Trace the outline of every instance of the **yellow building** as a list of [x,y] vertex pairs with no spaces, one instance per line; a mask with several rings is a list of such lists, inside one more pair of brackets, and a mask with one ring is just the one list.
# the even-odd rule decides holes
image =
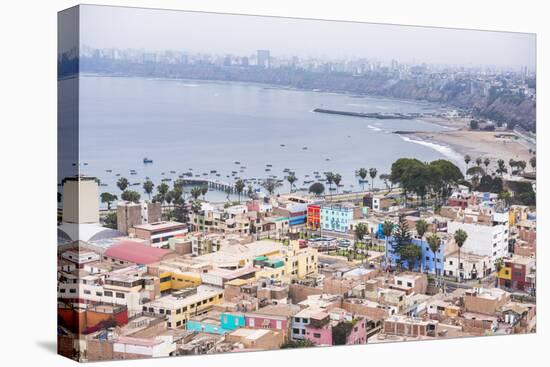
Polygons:
[[196,288],[191,288],[176,292],[147,303],[142,306],[142,312],[167,317],[167,327],[172,328],[185,327],[188,319],[194,316],[198,316],[207,312],[215,305],[223,302],[223,290],[202,285]]
[[169,291],[174,291],[183,289],[188,288],[196,287],[202,284],[200,275],[199,273],[182,271],[176,268],[172,268],[165,266],[161,266],[160,281],[160,287],[161,293]]
[[309,248],[311,247],[300,248],[298,241],[291,241],[289,245],[282,251],[282,255],[285,261],[285,275],[291,278],[296,278],[300,279],[305,278],[307,275],[318,274],[318,253],[317,249]]

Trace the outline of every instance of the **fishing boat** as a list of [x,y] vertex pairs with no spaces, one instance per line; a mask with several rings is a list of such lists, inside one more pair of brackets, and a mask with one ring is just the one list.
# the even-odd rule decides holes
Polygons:
[[106,171],[105,169],[105,172],[110,173],[113,171],[111,169],[107,169]]
[[144,159],[143,157],[143,162],[144,164],[148,164],[153,163],[153,160],[149,158],[145,157]]

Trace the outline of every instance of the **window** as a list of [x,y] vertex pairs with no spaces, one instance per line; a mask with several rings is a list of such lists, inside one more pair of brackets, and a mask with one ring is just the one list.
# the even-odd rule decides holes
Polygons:
[[300,330],[296,328],[293,328],[292,331],[294,334],[299,334]]
[[176,312],[176,314],[181,314],[181,309],[177,309]]
[[282,329],[282,322],[280,321],[276,321],[276,328],[278,329]]
[[313,334],[314,338],[320,338],[321,336],[321,334],[319,333],[315,333]]
[[116,292],[116,298],[124,299],[125,297],[124,293]]
[[166,310],[166,314],[169,315],[171,315],[171,310]]
[[61,293],[65,293],[67,291],[63,288],[62,288],[58,291]]
[[172,327],[172,323],[170,322],[168,322],[167,325],[169,328]]
[[69,293],[76,293],[76,289],[69,289]]
[[147,311],[147,307],[145,306],[143,306],[142,309],[142,311],[146,312]]
[[111,291],[104,291],[104,295],[108,297],[112,297],[113,296],[113,292]]
[[181,326],[181,321],[177,321],[176,324],[177,327]]
[[91,293],[91,291],[89,290],[84,290],[84,294],[90,295]]
[[101,292],[96,292],[96,296],[100,296],[99,297],[103,296],[103,293]]
[[249,325],[250,327],[254,327],[255,325],[255,320],[251,318],[250,320],[249,318]]

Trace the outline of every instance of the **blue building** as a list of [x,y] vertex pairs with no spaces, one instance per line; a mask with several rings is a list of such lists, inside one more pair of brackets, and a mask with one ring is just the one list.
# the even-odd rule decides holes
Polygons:
[[352,205],[332,204],[334,205],[322,205],[320,219],[322,230],[346,233],[350,229],[351,223],[354,219],[360,219],[362,211],[360,207],[356,207]]
[[[441,242],[439,249],[434,256],[434,254],[431,250],[426,240],[413,239],[411,243],[421,248],[421,255],[419,260],[418,260],[413,268],[414,271],[428,272],[429,273],[435,274],[437,268],[437,275],[443,272],[444,265],[445,243]],[[396,243],[394,237],[388,237],[388,257],[391,264],[397,264],[399,257],[394,251]],[[404,268],[408,268],[408,263],[405,259],[402,263]]]
[[220,318],[220,324],[223,329],[230,331],[243,327],[245,327],[245,319],[244,314],[235,313],[221,313]]

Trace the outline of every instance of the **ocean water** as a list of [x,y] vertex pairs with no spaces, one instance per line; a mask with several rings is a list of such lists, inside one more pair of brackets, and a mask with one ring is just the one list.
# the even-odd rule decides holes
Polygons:
[[[118,177],[126,177],[132,183],[140,183],[131,188],[142,193],[141,183],[149,176],[158,186],[163,178],[175,178],[186,172],[232,184],[237,177],[262,179],[269,177],[284,178],[284,168],[294,172],[299,180],[294,184],[297,188],[310,186],[303,181],[316,181],[314,172],[335,171],[343,176],[341,190],[357,190],[362,187],[353,173],[360,167],[377,168],[378,174],[389,173],[392,162],[401,157],[413,157],[426,161],[441,158],[451,159],[462,168],[461,157],[448,148],[430,143],[417,141],[391,132],[397,130],[424,131],[442,131],[444,127],[417,120],[382,120],[323,114],[312,112],[315,107],[366,112],[424,112],[443,111],[442,107],[434,104],[379,98],[361,97],[332,93],[283,89],[253,84],[221,82],[115,77],[80,76],[80,173],[98,177],[105,185],[100,190],[120,194],[115,184]],[[211,191],[206,197],[212,200],[225,200],[225,193]],[[289,192],[289,184],[285,182],[279,191]],[[153,159],[153,164],[142,164],[143,157]],[[383,187],[382,181],[376,178],[374,182],[375,187]]]

